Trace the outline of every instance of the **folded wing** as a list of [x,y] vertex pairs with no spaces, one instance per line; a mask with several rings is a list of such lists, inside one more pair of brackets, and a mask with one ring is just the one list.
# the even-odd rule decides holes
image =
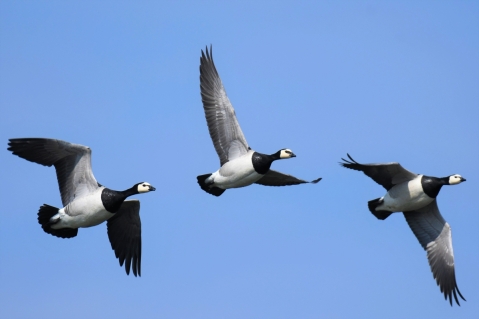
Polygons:
[[247,153],[249,147],[237,120],[233,106],[229,100],[213,61],[212,52],[211,47],[209,52],[207,47],[205,54],[202,50],[202,55],[200,59],[200,84],[202,100],[208,127],[210,135],[217,153],[220,159],[221,165],[229,161]]
[[427,252],[427,256],[433,275],[445,298],[452,306],[452,295],[459,306],[460,305],[457,294],[465,301],[457,286],[455,275],[454,259],[452,243],[451,229],[448,223],[444,220],[439,211],[436,200],[435,199],[432,203],[416,211],[404,212],[404,215],[410,227],[422,246]]
[[9,149],[13,154],[30,161],[46,166],[53,166],[55,167],[63,205],[65,206],[75,198],[90,193],[99,187],[99,185],[92,172],[91,163],[91,149],[85,146],[55,139],[37,138],[22,138],[18,139],[9,139]]
[[134,276],[141,276],[141,222],[139,214],[140,208],[140,202],[137,200],[126,200],[122,205],[117,213],[107,221],[107,230],[109,239],[113,250],[114,250],[116,258],[118,258],[121,267],[125,262],[125,269],[128,276],[132,267]]

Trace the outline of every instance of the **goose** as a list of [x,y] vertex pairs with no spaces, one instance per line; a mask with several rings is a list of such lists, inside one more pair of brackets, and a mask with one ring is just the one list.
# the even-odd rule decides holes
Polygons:
[[273,161],[292,158],[297,156],[289,149],[282,149],[271,155],[259,153],[250,148],[238,123],[234,109],[228,98],[214,63],[212,53],[212,47],[206,47],[206,54],[202,49],[200,61],[200,87],[204,111],[210,136],[220,160],[220,168],[216,172],[197,176],[198,183],[203,190],[215,196],[220,196],[226,189],[244,187],[254,183],[266,186],[279,186],[294,185],[306,183],[318,183],[321,177],[310,182],[269,169]]
[[457,294],[465,301],[456,283],[451,228],[441,215],[439,211],[436,199],[443,185],[456,185],[467,180],[461,176],[456,174],[441,178],[417,174],[405,169],[398,162],[371,164],[359,164],[347,153],[349,160],[342,158],[341,166],[362,172],[384,187],[388,192],[382,197],[368,201],[368,207],[372,214],[380,220],[384,220],[394,212],[403,212],[404,216],[412,231],[427,254],[428,261],[433,275],[445,298],[452,305],[452,294],[456,302],[460,306]]
[[61,209],[45,204],[41,206],[38,212],[38,221],[44,231],[49,234],[61,238],[71,238],[77,236],[78,228],[95,226],[107,221],[107,231],[110,242],[122,268],[124,262],[126,272],[129,276],[131,266],[134,276],[141,276],[141,223],[139,213],[141,203],[137,200],[126,200],[126,198],[133,195],[155,191],[154,187],[146,182],[137,183],[127,190],[117,191],[104,187],[96,181],[91,168],[91,151],[89,147],[56,139],[40,138],[17,138],[9,140],[9,151],[26,160],[46,166],[55,166],[63,207]]

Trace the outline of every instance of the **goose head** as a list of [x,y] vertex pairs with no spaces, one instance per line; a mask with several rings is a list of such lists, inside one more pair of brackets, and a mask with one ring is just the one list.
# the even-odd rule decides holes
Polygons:
[[276,154],[278,155],[278,159],[286,159],[294,157],[296,157],[296,155],[289,149],[280,149]]
[[466,181],[466,179],[462,177],[462,176],[458,174],[453,174],[455,175],[450,175],[448,178],[448,184],[451,185],[455,185],[460,183]]
[[146,193],[151,191],[155,191],[157,189],[147,182],[142,182],[135,185],[136,187],[137,192],[141,194],[142,193]]

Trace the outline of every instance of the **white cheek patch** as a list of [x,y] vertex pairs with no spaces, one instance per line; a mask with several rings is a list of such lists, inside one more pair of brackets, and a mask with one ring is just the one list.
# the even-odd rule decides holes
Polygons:
[[138,192],[141,193],[149,192],[150,188],[149,189],[150,184],[148,183],[143,183],[139,185],[138,186]]
[[449,184],[452,185],[459,184],[461,181],[461,177],[458,175],[454,175],[449,177]]
[[289,149],[283,149],[285,150],[281,150],[280,157],[280,158],[284,159],[287,158],[291,158],[291,154],[289,154],[285,151],[289,151],[291,153],[293,152]]

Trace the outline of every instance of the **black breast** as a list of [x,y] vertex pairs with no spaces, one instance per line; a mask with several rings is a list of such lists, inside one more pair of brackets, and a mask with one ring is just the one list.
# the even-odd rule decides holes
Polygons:
[[116,191],[106,188],[104,188],[101,195],[101,200],[103,205],[108,212],[112,213],[116,213],[120,208],[122,204],[126,198],[126,196],[120,192]]
[[428,196],[432,198],[436,198],[441,188],[444,184],[444,182],[440,179],[435,177],[425,176],[423,175],[421,179],[421,183],[424,193]]
[[252,156],[252,163],[255,170],[258,174],[262,174],[263,175],[267,173],[273,161],[270,155],[263,154],[256,152],[254,152]]

